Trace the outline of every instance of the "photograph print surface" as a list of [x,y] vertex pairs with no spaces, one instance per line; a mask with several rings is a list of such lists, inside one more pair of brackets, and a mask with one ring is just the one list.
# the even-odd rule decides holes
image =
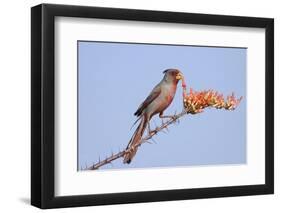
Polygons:
[[247,48],[239,47],[218,47],[160,44],[123,43],[113,42],[77,41],[78,65],[77,69],[78,81],[78,136],[77,140],[78,152],[77,171],[85,170],[132,169],[147,169],[152,168],[241,164],[247,164],[246,117],[246,105],[247,101],[246,88]]

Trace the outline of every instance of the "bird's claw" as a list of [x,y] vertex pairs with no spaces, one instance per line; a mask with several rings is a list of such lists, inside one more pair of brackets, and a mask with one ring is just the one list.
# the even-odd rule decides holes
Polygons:
[[177,118],[177,117],[178,116],[174,115],[170,117],[174,120],[178,119]]

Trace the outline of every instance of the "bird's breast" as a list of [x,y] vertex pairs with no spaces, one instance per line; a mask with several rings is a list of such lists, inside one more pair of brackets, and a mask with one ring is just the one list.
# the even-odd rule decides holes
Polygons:
[[162,85],[160,95],[147,107],[146,112],[147,113],[151,116],[164,111],[171,103],[172,102],[175,95],[176,89],[176,85],[166,84],[164,85]]
[[165,97],[168,102],[168,100],[172,101],[175,95],[176,89],[176,85],[172,84],[171,85],[169,84],[167,85],[162,88],[163,92],[162,93]]
[[172,102],[175,95],[176,90],[176,86],[172,85],[167,85],[161,89],[161,99],[163,103],[162,104],[164,105],[161,105],[165,108]]

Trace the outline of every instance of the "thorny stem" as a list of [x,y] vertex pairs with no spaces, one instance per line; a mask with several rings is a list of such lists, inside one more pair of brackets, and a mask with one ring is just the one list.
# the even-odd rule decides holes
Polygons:
[[180,113],[175,115],[167,121],[162,123],[161,126],[157,127],[153,130],[149,132],[146,136],[142,138],[141,142],[137,144],[134,146],[132,146],[127,149],[122,150],[115,154],[113,154],[109,157],[108,157],[103,160],[96,163],[89,167],[84,169],[85,170],[95,170],[103,166],[112,162],[113,161],[122,157],[127,153],[130,152],[137,147],[141,146],[144,143],[149,143],[149,140],[155,135],[159,132],[165,129],[168,129],[168,126],[176,122],[180,118],[186,114],[188,114],[188,112],[184,110]]
[[226,102],[223,96],[212,90],[200,92],[193,92],[191,88],[190,94],[187,94],[186,89],[186,84],[184,78],[182,78],[182,86],[183,92],[182,90],[183,100],[183,111],[180,113],[175,115],[164,123],[162,119],[162,124],[151,131],[144,137],[143,137],[139,143],[135,145],[121,151],[115,154],[112,153],[110,157],[108,157],[103,160],[96,163],[89,167],[87,167],[83,170],[95,170],[107,164],[111,163],[111,162],[124,156],[125,154],[130,152],[144,143],[150,143],[149,139],[153,140],[153,136],[157,134],[158,132],[163,131],[164,133],[164,128],[168,130],[168,126],[178,121],[183,116],[187,114],[194,114],[201,113],[204,108],[211,107],[218,109],[234,110],[240,102],[242,98],[236,99],[233,94],[227,97]]

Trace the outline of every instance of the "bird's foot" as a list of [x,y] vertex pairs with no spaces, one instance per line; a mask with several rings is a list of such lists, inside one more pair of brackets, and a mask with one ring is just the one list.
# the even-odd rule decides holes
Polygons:
[[178,116],[177,115],[173,115],[172,118],[173,120],[177,120],[178,118]]

